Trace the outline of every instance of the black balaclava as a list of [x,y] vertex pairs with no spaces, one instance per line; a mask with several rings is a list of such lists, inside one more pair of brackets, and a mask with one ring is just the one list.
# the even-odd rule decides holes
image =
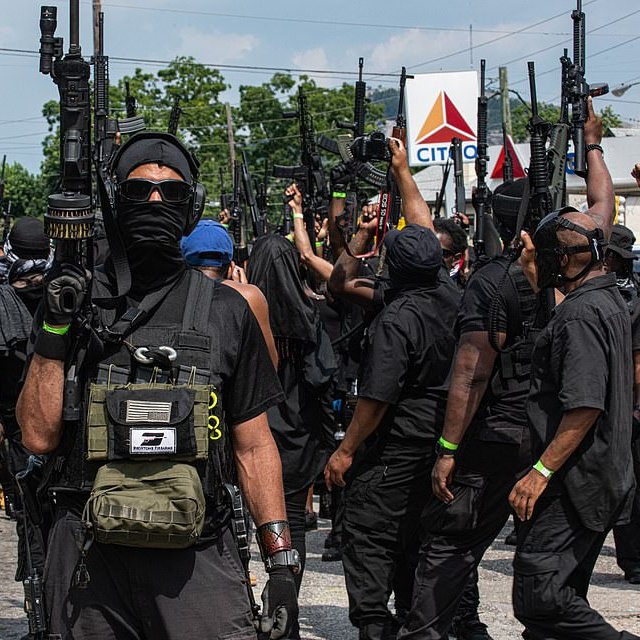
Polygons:
[[[177,204],[162,201],[132,202],[118,196],[116,212],[117,225],[120,232],[132,275],[132,292],[136,294],[158,289],[180,276],[187,269],[179,244],[187,223],[191,200]],[[147,137],[137,140],[131,139],[118,158],[114,171],[117,183],[124,181],[136,167],[146,164],[157,164],[168,167],[178,172],[184,180],[192,184],[195,180],[184,150],[164,138]]]
[[[563,214],[578,211],[572,207],[566,207],[560,210],[550,213],[541,220],[534,233],[532,239],[536,249],[536,262],[538,273],[538,287],[542,289],[559,286],[566,282],[573,282],[583,277],[596,264],[603,261],[606,244],[602,230],[598,228],[589,230],[566,219]],[[570,255],[591,252],[593,256],[590,262],[576,275],[570,278],[562,277],[560,273],[561,267],[560,263],[562,255]],[[587,245],[564,246],[559,244],[558,231],[563,228],[580,234],[586,237],[588,241]]]

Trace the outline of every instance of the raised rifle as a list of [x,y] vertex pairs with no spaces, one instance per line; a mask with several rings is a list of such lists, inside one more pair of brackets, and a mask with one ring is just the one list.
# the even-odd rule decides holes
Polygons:
[[242,185],[242,168],[239,162],[235,161],[234,165],[233,180],[233,192],[230,210],[229,209],[230,219],[229,230],[233,238],[234,248],[234,259],[237,264],[242,265],[248,258],[247,237]]
[[269,167],[269,163],[268,159],[265,159],[265,164],[263,180],[257,184],[257,190],[256,199],[259,213],[261,218],[264,222],[264,230],[266,233],[266,227],[268,219],[268,187]]
[[353,122],[349,123],[336,121],[336,127],[343,129],[347,129],[353,133],[354,139],[364,135],[366,112],[366,83],[363,79],[363,72],[364,58],[360,57],[358,62],[359,68],[359,76],[358,80],[355,84],[355,92],[354,113]]
[[178,130],[180,117],[183,112],[182,108],[180,106],[180,99],[176,97],[173,104],[170,114],[168,128],[168,133],[169,133],[175,136]]
[[259,209],[249,168],[246,153],[243,149],[242,153],[241,174],[243,195],[245,204],[251,217],[254,239],[265,233],[265,221]]
[[125,107],[126,117],[117,121],[118,131],[123,134],[132,134],[145,129],[145,125],[144,118],[137,114],[136,98],[130,94],[130,85],[129,81],[125,81]]
[[531,116],[528,126],[530,137],[530,148],[531,154],[528,174],[530,198],[529,211],[532,218],[529,223],[529,228],[534,229],[542,218],[553,210],[553,204],[549,188],[549,177],[546,144],[550,129],[550,125],[539,114],[538,109],[534,62],[530,61],[528,67],[531,101]]
[[487,121],[488,99],[485,92],[485,70],[486,62],[483,58],[481,62],[480,85],[480,92],[477,105],[477,155],[475,166],[477,181],[476,191],[473,199],[476,221],[475,227],[474,248],[478,257],[484,256],[486,252],[485,223],[485,216],[490,203],[491,193],[486,183],[488,157],[487,128]]
[[94,53],[93,61],[94,69],[94,161],[97,171],[104,171],[113,151],[117,130],[117,123],[109,118],[109,80],[108,57],[104,53],[104,14],[100,12],[98,18],[98,30],[97,49]]
[[455,209],[454,213],[465,213],[466,209],[466,202],[463,167],[462,142],[460,138],[454,137],[451,142],[451,148],[453,160],[455,187]]
[[303,89],[299,86],[298,95],[298,110],[294,112],[286,112],[282,114],[286,118],[297,118],[299,122],[299,128],[301,144],[301,164],[297,166],[290,166],[274,165],[273,170],[274,177],[287,179],[296,183],[303,196],[303,212],[305,225],[312,247],[315,241],[315,216],[317,212],[322,217],[326,217],[329,197],[328,189],[324,174],[322,170],[321,159],[316,144],[312,117],[308,109],[306,98]]
[[433,216],[437,218],[441,217],[440,213],[449,178],[451,167],[451,147],[446,162],[443,169],[443,175],[440,190],[436,194],[436,198],[433,211]]
[[569,102],[571,106],[571,133],[574,149],[574,169],[576,174],[581,177],[586,177],[586,156],[584,136],[584,125],[588,116],[587,100],[589,96],[595,97],[608,93],[609,89],[606,83],[595,84],[590,87],[585,80],[586,62],[586,23],[585,15],[582,9],[582,0],[577,0],[577,8],[572,12],[571,17],[573,21],[573,60],[569,63],[567,71],[567,79],[569,87]]
[[567,49],[564,49],[564,55],[560,58],[562,73],[561,102],[560,119],[551,129],[549,139],[549,147],[547,153],[550,196],[553,210],[558,210],[566,205],[566,172],[569,136],[571,130],[568,112],[569,106],[568,83],[568,77],[570,61]]
[[507,131],[505,122],[502,123],[503,147],[503,152],[504,156],[503,163],[503,182],[509,182],[513,181],[513,160],[511,154]]
[[[40,72],[52,77],[59,90],[60,102],[60,150],[61,192],[48,196],[48,207],[44,217],[45,232],[55,243],[54,261],[59,264],[71,264],[81,270],[93,271],[93,249],[92,238],[94,223],[91,196],[91,113],[89,80],[90,65],[82,56],[79,40],[79,0],[70,0],[70,43],[68,53],[64,56],[62,38],[54,37],[57,21],[57,8],[53,6],[41,6],[40,27]],[[80,386],[77,378],[82,340],[90,329],[91,315],[91,295],[87,292],[80,317],[76,319],[78,326],[78,336],[66,375],[63,412],[63,420],[78,421],[81,417]],[[67,286],[61,293],[61,306],[71,314],[76,311],[77,299],[75,289]]]

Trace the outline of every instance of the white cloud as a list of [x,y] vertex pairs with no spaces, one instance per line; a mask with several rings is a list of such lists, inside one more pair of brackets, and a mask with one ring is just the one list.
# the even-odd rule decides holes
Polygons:
[[296,67],[303,69],[328,69],[328,60],[327,55],[324,49],[320,47],[294,53],[292,57],[293,63]]
[[251,34],[222,33],[217,31],[206,33],[192,27],[187,27],[179,30],[180,44],[176,55],[193,56],[198,62],[215,63],[223,63],[241,60],[257,48],[260,39]]

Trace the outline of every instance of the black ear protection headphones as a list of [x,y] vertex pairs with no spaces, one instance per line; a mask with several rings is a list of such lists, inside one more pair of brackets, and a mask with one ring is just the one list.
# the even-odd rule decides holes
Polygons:
[[119,193],[115,170],[122,156],[124,151],[141,139],[159,139],[167,142],[179,150],[184,156],[189,166],[192,182],[192,192],[190,197],[186,223],[184,231],[185,236],[192,232],[203,214],[206,200],[206,189],[203,183],[197,181],[200,163],[194,154],[188,150],[176,136],[165,132],[152,132],[144,131],[134,135],[124,144],[120,147],[110,160],[107,172],[103,177],[104,187],[110,201],[114,217],[117,217],[117,209]]

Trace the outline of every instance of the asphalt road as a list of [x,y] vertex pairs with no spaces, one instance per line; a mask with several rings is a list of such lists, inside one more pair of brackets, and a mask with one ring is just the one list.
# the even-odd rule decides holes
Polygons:
[[[322,563],[321,556],[328,523],[320,519],[320,528],[307,534],[307,567],[300,599],[302,637],[306,640],[357,640],[357,634],[348,621],[346,592],[340,563]],[[488,626],[494,640],[516,640],[520,638],[521,626],[512,616],[510,600],[512,548],[502,544],[504,534],[488,551],[480,569],[481,617]],[[594,571],[589,601],[615,626],[640,635],[640,587],[627,584],[616,566],[612,539],[609,538]],[[0,514],[0,640],[19,640],[27,631],[22,606],[22,586],[13,580],[15,568],[15,525]],[[258,575],[258,584],[255,591],[258,602],[264,581],[264,575],[260,568],[261,563],[257,561],[252,564],[253,571]],[[253,558],[259,557],[256,550]]]

